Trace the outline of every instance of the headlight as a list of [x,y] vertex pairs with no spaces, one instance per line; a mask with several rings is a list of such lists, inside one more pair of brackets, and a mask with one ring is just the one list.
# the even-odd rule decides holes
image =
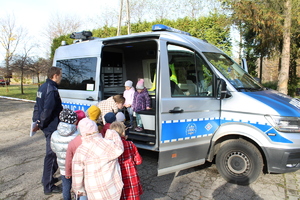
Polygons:
[[300,132],[300,118],[296,117],[287,117],[275,116],[271,116],[267,115],[266,118],[272,125],[276,130],[283,132]]

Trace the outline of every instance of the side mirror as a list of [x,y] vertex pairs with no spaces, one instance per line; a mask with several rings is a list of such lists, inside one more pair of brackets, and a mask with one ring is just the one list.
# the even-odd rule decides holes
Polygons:
[[217,99],[224,99],[226,97],[227,93],[227,85],[225,81],[223,79],[219,78],[217,80]]

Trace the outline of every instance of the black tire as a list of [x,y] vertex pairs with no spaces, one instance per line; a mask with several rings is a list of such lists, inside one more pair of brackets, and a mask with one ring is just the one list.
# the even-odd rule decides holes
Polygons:
[[261,154],[257,148],[252,144],[242,139],[236,140],[231,140],[224,143],[219,150],[216,157],[216,164],[218,171],[226,181],[236,184],[241,185],[248,185],[255,181],[260,175],[262,171],[263,165],[263,160]]

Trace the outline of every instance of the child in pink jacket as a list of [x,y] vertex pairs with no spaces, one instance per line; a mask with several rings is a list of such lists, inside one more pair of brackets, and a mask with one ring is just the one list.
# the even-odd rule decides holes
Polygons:
[[125,106],[129,115],[130,120],[129,127],[130,129],[133,125],[133,121],[134,119],[133,115],[133,111],[132,107],[134,96],[135,90],[133,86],[133,82],[131,80],[127,80],[125,83],[125,91],[123,92],[123,96],[125,99],[124,108]]
[[120,168],[118,161],[118,157],[122,154],[124,150],[122,142],[120,137],[116,131],[108,129],[104,139],[100,133],[99,135],[97,124],[88,118],[83,118],[78,125],[78,129],[82,136],[82,144],[77,149],[72,162],[72,184],[74,192],[80,196],[86,194],[89,200],[102,199],[119,200],[120,198],[123,186],[122,178]]

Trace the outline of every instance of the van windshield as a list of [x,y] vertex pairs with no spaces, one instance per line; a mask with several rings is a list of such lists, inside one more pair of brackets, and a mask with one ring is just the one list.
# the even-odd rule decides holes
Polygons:
[[240,91],[254,91],[263,90],[263,86],[252,77],[246,72],[236,63],[230,58],[224,54],[207,52],[203,52],[209,62],[218,69],[235,88]]

